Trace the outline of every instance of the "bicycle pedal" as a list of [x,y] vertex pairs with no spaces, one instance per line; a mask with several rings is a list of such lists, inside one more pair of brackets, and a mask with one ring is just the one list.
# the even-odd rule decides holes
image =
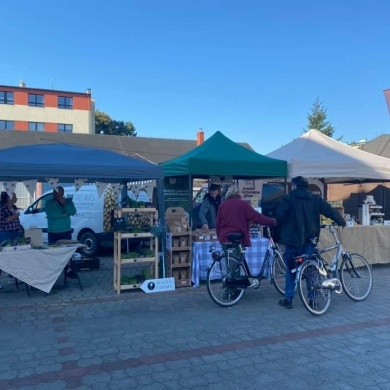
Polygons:
[[255,288],[255,289],[259,287],[260,283],[258,279],[252,279],[251,281],[250,279],[251,283],[249,287],[250,288]]
[[330,289],[333,291],[335,291],[335,293],[340,294],[342,293],[342,289],[341,282],[336,278],[330,278],[332,279],[327,279],[322,282],[321,285],[324,288]]

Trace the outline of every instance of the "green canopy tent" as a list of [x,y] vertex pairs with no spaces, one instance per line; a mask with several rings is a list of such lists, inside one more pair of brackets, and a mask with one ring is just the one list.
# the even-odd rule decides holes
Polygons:
[[188,181],[187,190],[188,198],[185,204],[189,206],[183,207],[189,211],[192,209],[192,178],[208,178],[212,176],[224,177],[228,176],[234,179],[246,179],[287,178],[287,161],[267,157],[257,153],[242,146],[231,140],[218,131],[216,133],[200,145],[186,153],[173,159],[160,164],[163,170],[164,180],[165,184],[167,178],[178,178],[182,179],[188,176]]
[[219,130],[216,133],[200,145],[186,153],[173,159],[160,164],[163,171],[164,177],[188,176],[200,178],[207,178],[210,176],[231,176],[235,179],[256,178],[287,177],[287,162],[283,160],[275,159],[259,154],[240,145],[226,137]]

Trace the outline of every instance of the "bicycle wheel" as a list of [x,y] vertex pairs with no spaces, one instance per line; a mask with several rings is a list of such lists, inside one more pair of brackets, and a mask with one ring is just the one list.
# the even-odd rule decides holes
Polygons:
[[354,301],[361,301],[367,298],[371,291],[373,281],[371,267],[365,258],[358,254],[354,253],[348,254],[348,253],[343,256],[340,269],[340,279],[343,288],[347,296]]
[[311,313],[318,316],[326,313],[330,305],[331,293],[330,289],[326,289],[322,287],[322,282],[327,278],[320,273],[317,265],[312,261],[305,261],[302,266],[299,276],[298,288],[300,297],[305,308]]
[[245,291],[245,288],[243,288],[228,286],[228,282],[241,276],[246,277],[247,275],[244,267],[237,258],[230,255],[229,259],[224,256],[222,256],[220,260],[215,260],[208,269],[207,278],[207,290],[212,300],[217,304],[224,307],[229,307],[234,305],[240,301]]
[[273,259],[272,262],[271,279],[275,287],[280,294],[284,295],[285,293],[285,287],[286,267],[284,261],[279,251],[274,251]]

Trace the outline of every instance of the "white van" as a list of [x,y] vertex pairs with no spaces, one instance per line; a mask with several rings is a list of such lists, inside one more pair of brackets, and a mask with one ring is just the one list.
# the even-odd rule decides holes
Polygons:
[[[71,225],[73,230],[72,239],[77,240],[87,246],[80,250],[84,256],[94,256],[98,251],[100,246],[105,247],[112,247],[113,243],[113,231],[105,232],[103,224],[104,222],[104,195],[99,196],[97,192],[96,185],[83,185],[76,193],[74,187],[64,187],[65,196],[72,198],[77,211],[75,215],[71,217]],[[44,211],[44,207],[47,200],[53,198],[53,192],[52,190],[45,193],[20,214],[20,220],[22,227],[26,230],[34,227],[42,229],[44,242],[48,243],[47,234],[47,219]]]

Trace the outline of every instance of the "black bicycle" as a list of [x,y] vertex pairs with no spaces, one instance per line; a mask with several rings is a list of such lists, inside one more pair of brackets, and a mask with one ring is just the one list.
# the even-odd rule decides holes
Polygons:
[[209,251],[212,255],[212,262],[208,268],[207,279],[207,290],[212,300],[217,304],[224,307],[229,307],[234,305],[240,301],[243,296],[246,289],[251,288],[257,289],[260,285],[261,280],[268,277],[268,270],[270,273],[270,281],[280,293],[284,295],[286,267],[279,247],[273,240],[268,226],[263,228],[265,238],[269,238],[269,245],[267,249],[265,257],[258,275],[252,275],[245,257],[245,248],[241,242],[243,236],[242,233],[233,233],[227,236],[231,244],[227,245],[223,245],[222,253],[211,246]]

